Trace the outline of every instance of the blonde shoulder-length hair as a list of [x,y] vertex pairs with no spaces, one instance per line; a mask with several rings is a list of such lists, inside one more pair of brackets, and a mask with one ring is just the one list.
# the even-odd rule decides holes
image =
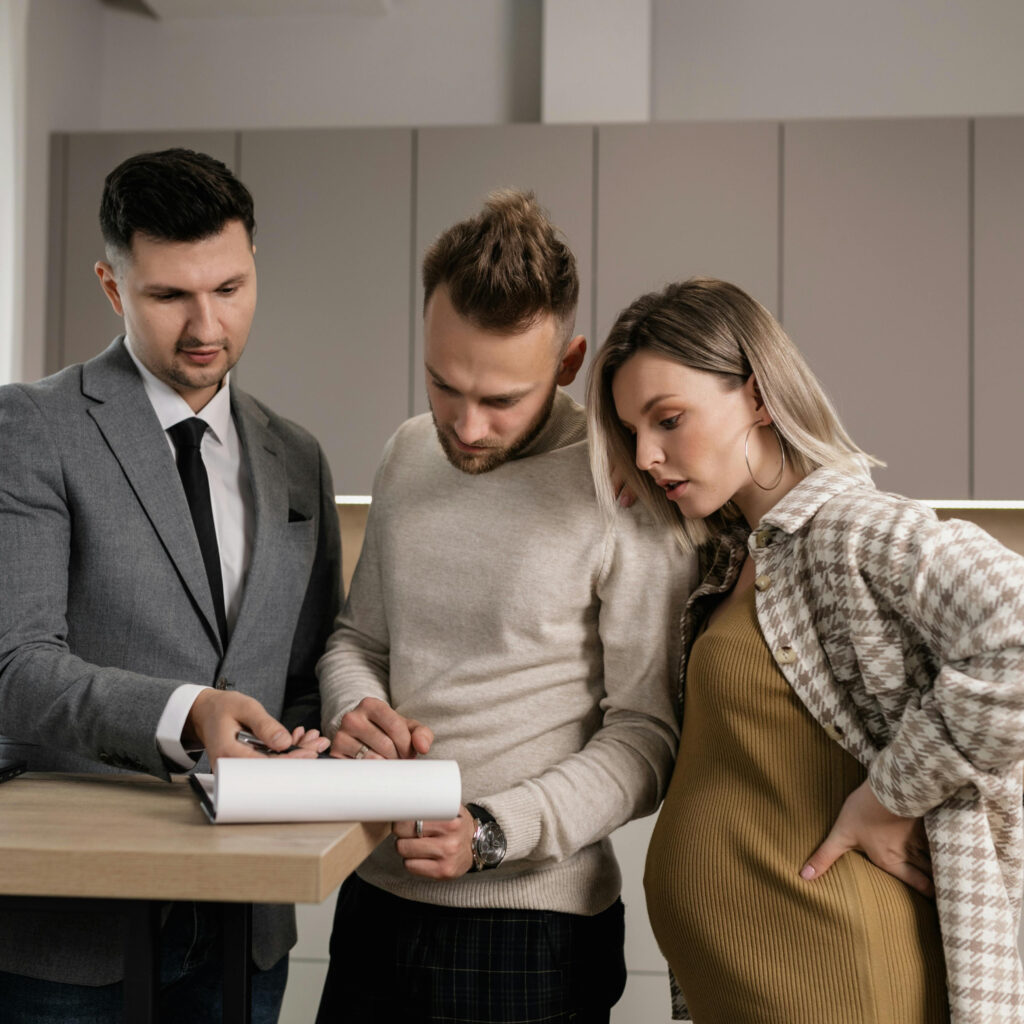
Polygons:
[[788,461],[802,476],[826,465],[861,475],[880,462],[860,449],[847,434],[823,388],[778,322],[762,305],[736,286],[717,279],[697,277],[639,297],[621,312],[589,371],[587,391],[590,457],[599,502],[609,516],[614,512],[616,500],[611,479],[613,466],[656,519],[673,529],[684,550],[699,546],[740,516],[731,502],[705,520],[687,519],[647,474],[636,469],[635,437],[623,426],[616,412],[612,390],[615,373],[637,353],[645,350],[719,377],[727,389],[740,388],[753,373],[766,407],[778,431]]

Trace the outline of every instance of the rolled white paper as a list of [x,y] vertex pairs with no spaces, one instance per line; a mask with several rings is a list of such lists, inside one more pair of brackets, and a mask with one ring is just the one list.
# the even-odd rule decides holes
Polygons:
[[351,821],[449,820],[458,816],[461,800],[461,776],[456,760],[418,760],[288,759],[220,758],[213,781],[216,823],[326,821],[338,820]]

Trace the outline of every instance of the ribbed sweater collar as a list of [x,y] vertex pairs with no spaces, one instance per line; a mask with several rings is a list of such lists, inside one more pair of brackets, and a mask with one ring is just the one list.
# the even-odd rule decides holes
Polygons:
[[516,456],[518,460],[552,451],[586,439],[586,411],[564,391],[558,388],[549,418],[541,431],[531,444]]

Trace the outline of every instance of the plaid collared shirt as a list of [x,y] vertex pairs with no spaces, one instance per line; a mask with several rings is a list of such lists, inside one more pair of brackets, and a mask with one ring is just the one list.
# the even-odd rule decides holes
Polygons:
[[[710,543],[702,553],[702,582],[691,597],[683,617],[683,657],[678,698],[682,713],[687,654],[709,609],[707,598],[732,588],[748,552],[754,561],[757,617],[765,640],[790,685],[829,736],[867,767],[872,790],[889,810],[904,816],[923,816],[930,844],[953,1024],[1007,1024],[1024,1020],[1024,983],[1017,943],[1024,876],[1021,765],[1024,754],[1024,561],[971,523],[941,521],[922,503],[877,491],[868,478],[825,468],[811,473],[768,512],[754,533],[734,528]],[[687,1020],[680,994],[674,988],[673,1017]]]

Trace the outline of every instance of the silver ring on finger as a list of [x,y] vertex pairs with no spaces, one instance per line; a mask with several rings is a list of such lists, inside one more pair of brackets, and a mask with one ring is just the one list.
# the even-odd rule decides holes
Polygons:
[[423,834],[424,824],[423,820],[416,819],[414,823],[415,831],[416,838],[422,838]]
[[363,759],[369,751],[369,747],[364,742],[353,756],[353,759]]

